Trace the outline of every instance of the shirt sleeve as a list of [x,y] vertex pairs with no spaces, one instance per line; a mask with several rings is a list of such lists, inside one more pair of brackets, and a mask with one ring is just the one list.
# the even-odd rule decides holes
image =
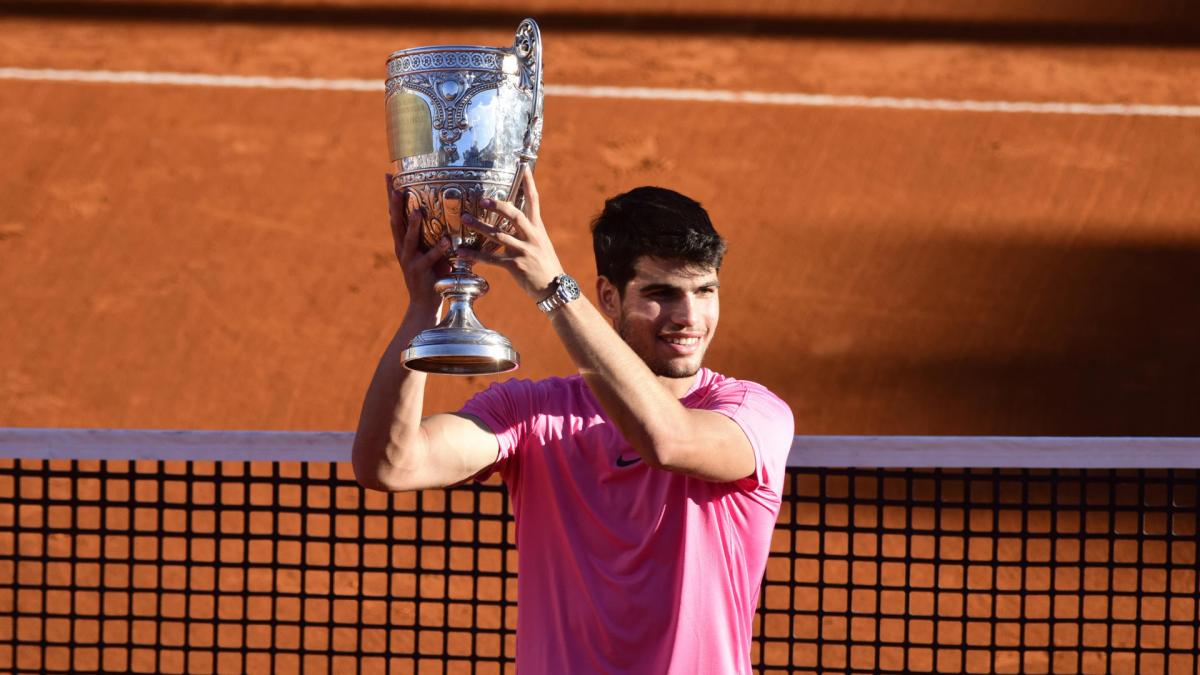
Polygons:
[[493,384],[467,401],[457,413],[478,419],[497,437],[499,448],[496,460],[473,478],[477,481],[484,481],[499,469],[504,476],[516,462],[516,458],[531,425],[535,388],[529,380],[512,379]]
[[784,401],[764,387],[756,383],[742,380],[733,380],[722,383],[702,404],[702,408],[723,414],[738,424],[750,442],[755,456],[755,471],[753,475],[736,482],[741,489],[750,490],[765,486],[777,495],[781,494],[786,471],[787,461],[794,434],[794,420],[791,410]]

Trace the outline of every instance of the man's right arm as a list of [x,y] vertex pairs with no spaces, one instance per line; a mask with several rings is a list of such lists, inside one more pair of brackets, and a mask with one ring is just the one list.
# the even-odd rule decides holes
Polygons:
[[474,419],[454,414],[438,414],[421,419],[426,373],[407,370],[401,363],[401,353],[416,332],[434,323],[420,319],[411,308],[381,359],[366,395],[353,445],[352,462],[358,482],[365,488],[392,491],[402,491],[445,487],[465,481],[490,466],[497,458],[500,443],[492,432]]
[[394,192],[388,175],[389,212],[396,255],[403,271],[409,296],[409,305],[400,327],[380,360],[366,395],[353,445],[352,462],[358,482],[365,488],[396,491],[444,487],[465,481],[488,467],[495,461],[499,451],[499,442],[493,433],[479,422],[464,416],[442,413],[421,419],[427,374],[406,369],[401,362],[402,351],[417,333],[436,324],[440,298],[434,290],[437,273],[435,267],[450,244],[444,239],[438,249],[425,252],[419,251],[420,213],[414,213],[410,228],[401,197]]

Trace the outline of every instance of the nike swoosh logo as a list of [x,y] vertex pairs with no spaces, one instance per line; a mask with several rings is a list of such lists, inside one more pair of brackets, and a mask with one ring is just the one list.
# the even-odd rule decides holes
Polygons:
[[626,460],[619,456],[616,460],[616,465],[620,468],[628,467],[641,461],[643,459],[639,456],[630,460]]

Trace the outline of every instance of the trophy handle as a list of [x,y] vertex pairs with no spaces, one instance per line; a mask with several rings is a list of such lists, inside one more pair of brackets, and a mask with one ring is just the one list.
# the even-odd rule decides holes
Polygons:
[[543,71],[542,58],[543,50],[540,30],[536,22],[530,17],[521,22],[517,29],[514,41],[514,51],[521,60],[530,76],[530,86],[534,105],[531,114],[525,138],[526,148],[531,148],[533,144],[532,133],[542,117],[543,97],[542,87],[543,81]]
[[542,55],[543,51],[540,30],[536,22],[531,18],[526,18],[518,27],[514,40],[514,51],[521,60],[525,68],[529,72],[533,105],[530,113],[524,138],[524,147],[518,154],[518,166],[512,183],[508,191],[509,201],[521,209],[523,196],[520,192],[523,187],[524,170],[533,166],[537,158],[535,146],[540,145],[540,132],[543,104],[542,82],[543,78]]

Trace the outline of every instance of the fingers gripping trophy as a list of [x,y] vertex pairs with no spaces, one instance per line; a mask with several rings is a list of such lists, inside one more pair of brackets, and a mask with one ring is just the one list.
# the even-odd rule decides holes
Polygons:
[[397,51],[389,57],[386,101],[387,129],[393,170],[393,189],[401,195],[408,223],[421,223],[421,248],[429,251],[446,238],[449,274],[438,281],[435,288],[449,306],[444,319],[437,326],[418,333],[401,356],[407,368],[432,373],[468,375],[505,372],[519,367],[519,356],[508,338],[483,326],[474,314],[473,302],[488,291],[488,282],[472,271],[473,261],[458,255],[460,249],[492,254],[499,245],[464,225],[464,212],[484,224],[510,233],[514,230],[508,220],[480,206],[480,199],[513,202],[520,209],[524,200],[522,181],[525,169],[533,169],[542,136],[542,46],[538,25],[530,18],[519,24],[512,48],[473,46],[428,46]]

